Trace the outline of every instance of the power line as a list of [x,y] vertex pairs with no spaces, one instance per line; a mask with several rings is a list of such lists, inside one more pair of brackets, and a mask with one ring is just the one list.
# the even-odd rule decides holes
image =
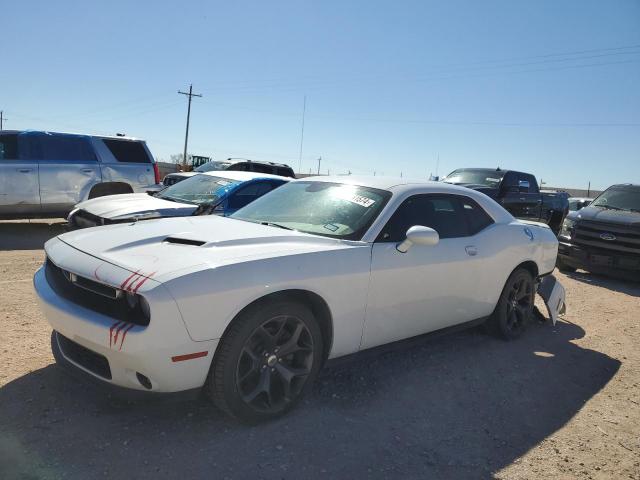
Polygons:
[[190,118],[191,103],[192,97],[202,97],[202,94],[192,94],[192,86],[190,83],[189,91],[188,93],[180,91],[177,93],[188,96],[188,105],[186,125],[185,138],[183,158],[183,165],[186,166],[187,162],[187,154],[188,138]]

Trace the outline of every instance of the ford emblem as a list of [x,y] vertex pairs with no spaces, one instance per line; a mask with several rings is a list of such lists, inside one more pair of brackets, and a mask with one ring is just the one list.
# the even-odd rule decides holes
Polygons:
[[606,232],[600,234],[600,238],[603,240],[609,241],[613,241],[616,240],[616,236],[610,233],[606,233]]

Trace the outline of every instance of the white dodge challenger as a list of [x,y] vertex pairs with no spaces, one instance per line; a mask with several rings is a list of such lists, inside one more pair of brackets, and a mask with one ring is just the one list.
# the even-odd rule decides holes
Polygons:
[[[213,216],[164,219],[94,228],[66,233],[45,243],[46,263],[34,276],[35,289],[53,331],[52,344],[56,358],[107,383],[138,390],[173,392],[203,388],[220,409],[243,420],[257,421],[279,415],[291,409],[309,387],[326,360],[441,329],[485,322],[490,331],[508,340],[520,336],[531,314],[539,278],[552,280],[558,241],[547,226],[516,221],[508,212],[482,193],[446,184],[379,177],[346,177],[303,178],[282,186],[226,218]],[[564,305],[560,284],[545,295],[553,318]]]

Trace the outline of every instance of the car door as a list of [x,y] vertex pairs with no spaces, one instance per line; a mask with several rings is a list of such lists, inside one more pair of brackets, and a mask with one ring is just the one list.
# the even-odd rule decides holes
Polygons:
[[75,204],[87,198],[89,192],[93,186],[101,181],[101,175],[96,156],[91,146],[90,136],[49,133],[35,133],[29,135],[29,157],[38,160],[38,171],[42,214],[62,214],[71,210]]
[[272,182],[266,181],[256,181],[244,186],[239,187],[238,189],[231,193],[227,201],[225,212],[225,215],[229,215],[241,208],[247,205],[256,199],[269,192],[275,187]]
[[[412,196],[403,202],[382,230],[372,248],[371,273],[362,348],[367,348],[436,330],[475,319],[482,316],[487,310],[485,288],[478,284],[483,264],[483,245],[478,244],[477,232],[472,231],[466,217],[464,202],[476,204],[466,197],[454,195],[421,194]],[[414,245],[405,253],[398,252],[396,246],[406,238],[406,231],[415,224],[433,228],[441,235],[438,244],[433,246]],[[483,229],[494,222],[489,217],[484,223]]]
[[144,192],[146,187],[161,181],[156,176],[155,171],[157,167],[145,142],[126,138],[106,138],[92,137],[92,144],[99,158],[103,182],[121,182],[131,186],[134,192]]
[[40,212],[40,198],[38,180],[38,163],[23,156],[21,152],[22,137],[17,133],[1,133],[0,138],[0,216],[8,216],[35,215]]

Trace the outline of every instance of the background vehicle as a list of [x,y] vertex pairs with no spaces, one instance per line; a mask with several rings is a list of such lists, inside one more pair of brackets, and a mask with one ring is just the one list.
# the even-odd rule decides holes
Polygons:
[[579,268],[596,273],[601,273],[634,280],[640,280],[640,185],[623,184],[611,186],[586,207],[570,213],[564,221],[559,237],[558,269],[565,271],[574,271]]
[[54,350],[73,365],[109,383],[133,389],[168,392],[204,387],[219,409],[252,422],[273,417],[290,410],[310,386],[325,360],[433,331],[486,322],[491,331],[508,340],[521,335],[532,311],[537,279],[553,272],[558,241],[547,226],[520,223],[498,204],[479,192],[446,184],[377,177],[318,177],[292,181],[246,206],[228,218],[216,216],[175,218],[66,233],[46,243],[47,262],[35,275],[34,284],[44,310],[54,330]]
[[296,178],[292,168],[285,164],[280,164],[271,162],[255,161],[245,161],[233,162],[229,160],[224,162],[218,161],[212,161],[198,167],[191,172],[181,172],[171,173],[165,176],[162,183],[167,187],[199,173],[215,170],[225,170],[244,171],[262,173],[292,178]]
[[515,171],[497,169],[475,168],[456,169],[441,181],[448,183],[464,186],[482,192],[494,199],[514,216],[521,219],[542,222],[548,224],[555,233],[559,232],[563,220],[569,211],[568,194],[561,192],[541,192],[535,177],[531,174]]
[[569,210],[572,211],[576,211],[581,209],[589,205],[593,200],[593,198],[579,197],[570,197],[569,200]]
[[78,204],[68,217],[69,226],[73,229],[156,218],[206,214],[216,214],[226,216],[247,205],[256,199],[287,182],[286,178],[249,172],[212,171],[189,178],[183,182],[166,188],[153,196],[146,194],[131,194],[115,195],[93,199]]
[[108,137],[35,131],[1,131],[0,136],[0,218],[50,217],[65,216],[76,203],[91,198],[112,194],[144,191],[145,186],[159,182],[158,168],[144,141],[126,137]]

